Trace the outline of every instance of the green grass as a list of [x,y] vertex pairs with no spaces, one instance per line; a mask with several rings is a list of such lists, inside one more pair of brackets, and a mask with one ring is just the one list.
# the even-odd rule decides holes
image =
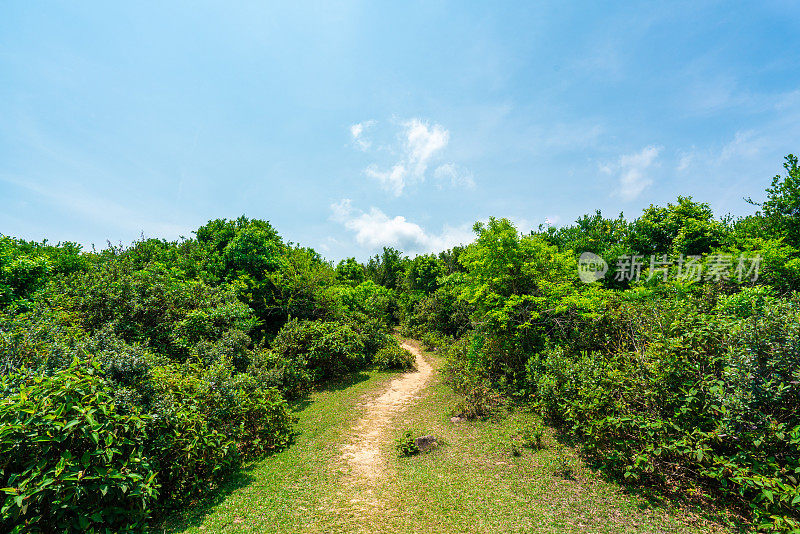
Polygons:
[[[211,501],[201,505],[183,518],[172,520],[166,532],[302,532],[313,533],[346,532],[394,533],[399,532],[487,533],[592,532],[601,533],[698,532],[732,532],[702,517],[697,509],[651,504],[644,499],[602,479],[582,464],[572,448],[559,446],[552,433],[545,435],[545,449],[536,452],[526,448],[518,458],[511,454],[510,439],[515,430],[535,417],[519,410],[497,421],[450,422],[451,412],[460,399],[439,381],[436,374],[420,400],[397,420],[395,434],[387,437],[386,446],[388,458],[384,476],[375,484],[352,479],[341,457],[341,446],[348,440],[350,428],[362,415],[365,396],[380,391],[394,375],[387,373],[372,372],[361,374],[329,390],[315,394],[297,410],[299,436],[292,448],[252,465]],[[394,451],[394,440],[407,428],[436,435],[441,445],[430,453],[402,459]],[[575,469],[571,480],[557,474],[564,456]]]
[[202,503],[181,517],[172,518],[165,526],[158,528],[158,532],[190,533],[211,532],[255,532],[274,533],[297,532],[326,532],[325,526],[335,521],[336,510],[331,510],[342,490],[340,482],[342,473],[331,468],[341,454],[341,445],[347,440],[349,428],[360,416],[363,411],[362,401],[365,394],[380,388],[396,374],[373,371],[355,375],[316,394],[294,408],[298,418],[296,443],[286,450],[250,465],[208,502]]
[[[552,432],[545,433],[543,450],[522,449],[519,457],[512,455],[510,442],[517,429],[536,419],[532,414],[518,411],[496,421],[450,422],[451,411],[460,399],[441,383],[435,382],[420,403],[406,413],[399,427],[413,427],[422,432],[435,434],[443,445],[428,454],[410,458],[393,457],[397,475],[391,485],[405,490],[395,493],[395,510],[402,510],[385,532],[422,532],[437,524],[440,532],[477,533],[545,533],[592,532],[601,533],[698,532],[731,532],[725,528],[702,518],[696,510],[652,506],[643,499],[625,492],[618,485],[604,481],[584,466],[573,448],[559,445]],[[575,470],[571,480],[556,473],[562,470],[562,458]]]

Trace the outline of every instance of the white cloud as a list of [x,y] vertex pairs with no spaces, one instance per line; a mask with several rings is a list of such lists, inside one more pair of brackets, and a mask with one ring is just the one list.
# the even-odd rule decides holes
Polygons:
[[733,139],[720,147],[707,148],[702,150],[692,147],[689,151],[680,153],[677,170],[681,172],[691,168],[696,172],[706,172],[712,169],[718,169],[723,166],[738,165],[743,162],[756,160],[759,156],[774,144],[767,137],[752,130],[736,132]]
[[696,156],[696,152],[693,148],[690,152],[681,153],[678,164],[677,169],[680,173],[686,170],[693,165]]
[[458,227],[445,226],[439,234],[428,233],[424,228],[400,215],[390,217],[376,207],[372,207],[366,212],[353,208],[350,199],[344,199],[331,205],[333,219],[355,234],[356,241],[360,246],[375,249],[385,246],[395,247],[407,253],[417,253],[436,252],[450,248],[455,245],[469,243],[474,239],[469,225]]
[[447,182],[454,187],[462,187],[471,189],[475,187],[475,182],[471,173],[459,168],[453,163],[447,163],[437,167],[434,173],[435,178],[440,181],[440,186],[442,182]]
[[619,184],[618,195],[624,200],[628,201],[633,200],[639,196],[645,188],[652,184],[652,180],[646,172],[654,165],[663,147],[650,145],[637,152],[620,156],[618,163],[601,165],[601,171],[609,174],[618,173],[619,177]]
[[757,137],[754,131],[740,131],[736,133],[734,139],[722,148],[719,158],[720,162],[735,158],[752,158],[758,155],[767,143],[765,139]]
[[[441,154],[449,144],[450,132],[440,124],[426,122],[416,117],[399,123],[402,129],[398,136],[396,145],[388,150],[399,155],[398,159],[387,167],[372,163],[365,168],[364,175],[376,180],[388,191],[397,196],[401,196],[406,188],[411,184],[424,182],[429,167]],[[443,163],[434,172],[440,183],[446,182],[453,187],[474,187],[474,179],[468,171],[456,168],[455,163]],[[365,151],[372,143],[363,137],[366,129],[376,123],[374,120],[351,125],[351,134],[357,147]]]
[[430,159],[438,152],[445,148],[449,141],[449,132],[437,123],[430,126],[418,119],[413,119],[402,124],[406,129],[404,133],[408,160],[415,176],[423,178]]
[[350,126],[350,131],[354,144],[363,151],[369,150],[372,142],[364,137],[365,132],[377,122],[373,120],[369,120],[358,123],[356,123]]
[[400,196],[403,190],[406,185],[409,174],[404,164],[398,163],[387,171],[380,171],[374,164],[367,167],[364,171],[367,176],[378,180],[382,184],[384,188],[390,191],[396,196]]

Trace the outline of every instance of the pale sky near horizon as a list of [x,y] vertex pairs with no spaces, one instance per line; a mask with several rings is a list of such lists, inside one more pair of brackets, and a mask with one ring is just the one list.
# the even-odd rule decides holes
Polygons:
[[213,218],[246,216],[269,220],[286,240],[311,246],[333,261],[351,255],[362,260],[387,244],[411,254],[442,249],[470,239],[472,223],[493,216],[511,218],[524,231],[543,223],[565,224],[596,209],[635,218],[649,203],[664,204],[683,194],[710,203],[717,215],[752,213],[743,196],[759,199],[789,152],[800,152],[800,7],[797,2],[529,3],[399,2],[283,3],[250,2],[6,2],[0,6],[0,234],[36,240],[128,243],[140,236],[177,239]]

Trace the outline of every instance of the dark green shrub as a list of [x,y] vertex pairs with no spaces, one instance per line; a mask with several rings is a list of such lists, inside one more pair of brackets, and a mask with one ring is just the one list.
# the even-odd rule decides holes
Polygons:
[[347,323],[339,321],[326,322],[310,321],[300,321],[295,319],[288,322],[279,332],[273,342],[272,347],[276,354],[289,361],[304,359],[310,374],[316,380],[325,380],[341,374],[363,368],[367,360],[362,336]]
[[383,370],[409,370],[415,368],[415,356],[409,351],[401,347],[395,343],[379,350],[375,356],[374,362],[377,368]]
[[220,366],[206,368],[196,365],[158,367],[154,369],[155,392],[158,399],[157,412],[168,416],[176,413],[187,412],[201,414],[209,429],[234,441],[239,452],[249,457],[280,449],[287,445],[293,437],[292,420],[287,403],[276,389],[262,387],[253,376],[242,373],[232,373],[230,369]]
[[148,426],[148,440],[145,452],[147,456],[158,471],[158,481],[160,488],[160,509],[170,509],[189,503],[215,488],[241,464],[241,458],[234,440],[210,426],[203,414],[189,409],[175,409],[168,413],[153,419]]
[[300,356],[293,359],[284,358],[272,350],[261,350],[253,357],[248,372],[264,387],[276,388],[288,399],[296,399],[310,393],[313,383],[313,378],[308,369],[306,360]]
[[455,340],[446,335],[438,332],[427,332],[422,335],[421,340],[427,350],[438,351],[445,349]]
[[363,341],[365,356],[369,359],[374,358],[378,350],[390,344],[395,342],[389,334],[389,329],[386,323],[377,318],[359,315],[354,315],[348,322],[352,329],[360,335]]
[[422,336],[426,334],[435,332],[451,338],[458,338],[466,334],[471,326],[470,316],[474,308],[461,298],[453,287],[441,287],[415,304],[413,311],[408,317],[407,324],[412,334],[416,336]]
[[[800,310],[795,300],[762,299],[756,290],[747,294],[720,299],[720,308],[706,314],[701,307],[644,301],[636,305],[641,313],[616,315],[614,321],[624,317],[636,351],[614,352],[581,352],[560,346],[531,357],[527,368],[534,385],[543,412],[581,437],[584,449],[600,468],[629,480],[694,486],[701,483],[728,497],[745,501],[751,508],[758,525],[785,531],[800,526],[797,508],[800,498],[800,418],[794,408],[800,401]],[[645,308],[657,308],[655,316]]]
[[140,529],[150,513],[157,495],[156,469],[145,450],[148,440],[145,428],[150,423],[135,412],[119,414],[96,371],[76,364],[54,376],[37,376],[11,375],[3,377],[0,387],[0,483],[3,500],[0,527],[5,532],[46,532],[127,531]]

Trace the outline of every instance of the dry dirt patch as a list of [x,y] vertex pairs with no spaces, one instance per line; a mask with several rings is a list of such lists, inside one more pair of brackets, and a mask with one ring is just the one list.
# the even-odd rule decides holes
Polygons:
[[351,476],[370,481],[381,476],[385,472],[388,436],[393,418],[404,410],[413,400],[417,399],[432,374],[432,368],[415,345],[405,341],[401,346],[415,354],[417,371],[408,372],[393,380],[381,394],[366,403],[364,416],[352,427],[350,440],[343,448],[343,457],[350,468]]

